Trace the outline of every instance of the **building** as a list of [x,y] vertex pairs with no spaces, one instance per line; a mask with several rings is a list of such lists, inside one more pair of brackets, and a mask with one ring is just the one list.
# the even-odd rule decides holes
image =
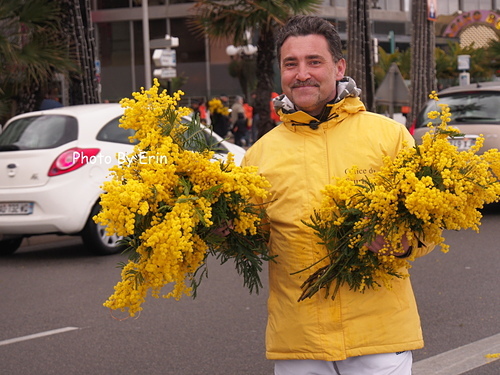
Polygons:
[[[176,48],[176,79],[185,81],[181,88],[189,97],[208,97],[224,93],[230,95],[242,94],[238,80],[229,75],[228,68],[231,58],[225,51],[230,42],[216,44],[193,32],[189,19],[194,0],[92,0],[92,18],[97,34],[98,63],[101,86],[101,96],[103,100],[117,101],[144,86],[148,87],[152,84],[146,84],[148,64],[153,65],[149,70],[155,69],[154,64],[149,61],[154,50],[146,45],[151,41],[164,39],[166,35],[178,38],[179,44]],[[437,5],[436,30],[436,43],[445,45],[448,40],[456,40],[463,44],[473,41],[478,45],[492,38],[500,38],[500,11],[496,10],[500,5],[500,0],[427,0],[433,9]],[[411,38],[411,0],[368,0],[372,7],[370,17],[373,24],[372,35],[387,52],[396,47],[402,50],[409,46]],[[347,0],[324,0],[320,14],[336,24],[342,39],[346,39]]]

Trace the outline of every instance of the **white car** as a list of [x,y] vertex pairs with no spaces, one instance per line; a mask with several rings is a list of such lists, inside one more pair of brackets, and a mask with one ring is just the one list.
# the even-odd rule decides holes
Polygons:
[[[0,135],[0,255],[8,255],[16,251],[25,237],[48,234],[78,235],[82,237],[85,246],[91,253],[103,255],[116,253],[121,250],[115,236],[106,236],[104,227],[95,223],[91,218],[100,211],[99,198],[102,191],[100,187],[109,175],[109,168],[119,162],[120,155],[124,156],[132,152],[133,146],[128,139],[134,131],[119,127],[119,120],[125,110],[118,104],[88,104],[34,112],[15,116],[6,123]],[[224,158],[229,151],[235,155],[235,163],[239,165],[245,153],[244,149],[222,139],[205,127],[204,134],[211,144],[217,144],[218,158]]]

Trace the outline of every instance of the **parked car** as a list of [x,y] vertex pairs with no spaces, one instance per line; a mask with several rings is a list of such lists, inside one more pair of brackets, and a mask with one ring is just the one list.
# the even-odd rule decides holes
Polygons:
[[[107,236],[104,227],[95,223],[91,218],[100,211],[99,198],[102,191],[100,187],[109,174],[109,168],[119,162],[115,155],[128,155],[134,149],[128,138],[134,134],[132,130],[119,127],[119,121],[124,109],[118,104],[88,104],[27,113],[13,117],[6,123],[0,136],[0,256],[16,252],[24,237],[48,234],[77,235],[82,237],[85,247],[92,253],[102,255],[116,253],[122,249],[116,244],[117,236]],[[224,158],[229,151],[235,155],[235,163],[240,163],[245,153],[244,149],[222,139],[207,128],[203,128],[205,137],[213,144],[217,144],[218,158]]]
[[[415,121],[411,126],[410,131],[413,135],[417,143],[421,143],[421,138],[425,132],[429,130],[427,125],[431,120],[427,117],[427,113],[433,110],[440,110],[437,103],[449,104],[451,115],[451,120],[449,124],[458,129],[465,135],[459,138],[449,139],[451,143],[457,146],[460,151],[469,149],[473,145],[480,134],[484,135],[484,145],[480,153],[488,149],[495,148],[500,149],[500,82],[495,82],[486,82],[462,86],[452,87],[443,90],[438,93],[439,101],[429,100],[419,113]],[[441,121],[439,117],[431,122],[437,124]]]

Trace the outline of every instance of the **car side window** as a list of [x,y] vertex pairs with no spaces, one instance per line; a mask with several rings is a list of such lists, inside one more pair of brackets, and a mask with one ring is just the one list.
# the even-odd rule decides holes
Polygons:
[[135,132],[131,129],[125,129],[119,126],[119,122],[121,115],[106,124],[99,132],[96,137],[96,139],[102,141],[115,143],[130,144],[136,144],[137,140],[131,141],[129,137],[133,136]]

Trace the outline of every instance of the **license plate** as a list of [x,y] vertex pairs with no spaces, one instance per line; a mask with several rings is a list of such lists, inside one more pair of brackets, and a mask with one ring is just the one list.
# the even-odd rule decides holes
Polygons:
[[28,215],[33,213],[33,202],[0,202],[0,215]]
[[466,151],[470,149],[471,147],[475,145],[477,136],[472,136],[470,137],[464,137],[450,138],[449,141],[451,144],[457,147],[458,151]]

